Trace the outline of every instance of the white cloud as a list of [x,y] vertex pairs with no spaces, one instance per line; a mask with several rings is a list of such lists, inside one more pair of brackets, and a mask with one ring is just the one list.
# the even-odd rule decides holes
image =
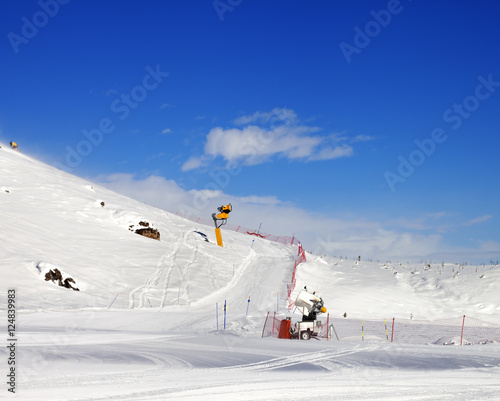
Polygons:
[[202,190],[184,190],[174,181],[156,176],[139,179],[129,174],[115,174],[108,176],[97,177],[97,181],[118,192],[169,211],[191,214],[209,220],[217,207],[230,202],[234,206],[229,223],[256,230],[262,222],[261,231],[278,235],[294,235],[302,241],[306,249],[314,253],[353,258],[360,256],[364,259],[370,258],[384,262],[388,260],[401,262],[426,260],[454,262],[463,262],[457,259],[459,255],[467,261],[477,260],[480,255],[493,255],[500,250],[500,244],[496,242],[478,243],[476,248],[460,248],[444,245],[445,238],[434,230],[422,235],[419,219],[406,224],[407,228],[395,227],[393,222],[366,220],[361,218],[353,220],[333,217],[296,207],[273,196],[262,196],[252,195],[239,197],[230,195],[224,192],[224,188],[213,182]]
[[274,196],[249,196],[245,197],[241,197],[238,199],[242,202],[250,204],[271,205],[276,205],[282,203],[281,201]]
[[269,112],[262,112],[258,111],[251,115],[246,116],[242,116],[238,118],[234,121],[236,125],[247,125],[251,123],[261,123],[266,124],[271,123],[271,125],[286,125],[295,124],[297,121],[297,115],[293,110],[284,108],[275,108]]
[[252,114],[238,117],[234,122],[238,127],[230,128],[216,127],[211,129],[207,135],[203,155],[199,157],[193,156],[182,166],[182,171],[187,171],[208,165],[213,160],[219,157],[223,159],[228,163],[239,163],[245,165],[254,165],[270,161],[274,157],[278,157],[307,162],[320,161],[352,156],[354,152],[353,147],[347,143],[371,140],[371,137],[360,135],[351,140],[348,136],[336,134],[320,135],[321,128],[303,124],[298,119],[296,114],[293,110],[285,108],[275,108],[268,112],[258,111]]
[[244,164],[250,165],[263,162],[273,155],[278,155],[293,159],[310,157],[318,152],[319,145],[323,142],[321,137],[317,136],[308,136],[303,134],[317,131],[318,129],[314,127],[307,127],[277,128],[273,130],[269,130],[255,126],[247,126],[242,129],[236,128],[226,130],[220,127],[213,128],[207,136],[207,141],[205,147],[205,154],[213,157],[222,156],[227,162],[240,161]]
[[168,134],[172,132],[173,131],[169,128],[167,128],[163,130],[162,133],[163,134]]
[[483,215],[468,221],[464,223],[461,224],[464,226],[469,226],[480,223],[485,222],[489,220],[494,217],[491,215]]
[[203,158],[195,157],[191,157],[182,165],[181,170],[183,171],[187,171],[191,170],[196,169],[204,165],[204,161]]
[[352,139],[351,142],[351,143],[364,142],[373,140],[376,139],[372,137],[367,135],[358,135]]
[[343,157],[349,157],[353,155],[353,149],[350,145],[344,145],[333,148],[328,146],[328,147],[323,148],[318,152],[310,157],[308,158],[313,161],[320,160],[326,160],[338,158]]
[[168,210],[176,209],[178,205],[184,201],[186,195],[186,191],[178,186],[176,182],[172,180],[167,180],[162,177],[152,175],[146,178],[141,180],[130,174],[114,174],[110,175],[103,175],[99,176],[94,180],[108,187],[115,191],[144,202]]

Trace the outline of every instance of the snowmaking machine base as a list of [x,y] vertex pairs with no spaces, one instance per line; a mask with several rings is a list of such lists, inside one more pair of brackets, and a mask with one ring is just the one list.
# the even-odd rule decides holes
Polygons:
[[300,339],[307,340],[319,336],[323,329],[323,324],[321,320],[317,320],[317,315],[326,312],[322,298],[318,298],[313,291],[312,294],[308,292],[306,287],[300,291],[294,304],[303,315],[302,320],[292,325],[291,318],[288,318],[282,321],[278,338]]

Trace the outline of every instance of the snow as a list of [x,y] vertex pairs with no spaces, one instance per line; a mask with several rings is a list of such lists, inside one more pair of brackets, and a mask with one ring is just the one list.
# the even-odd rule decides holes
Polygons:
[[[7,326],[6,305],[8,289],[16,289],[16,395],[22,400],[161,400],[165,399],[208,400],[232,399],[243,400],[346,399],[393,400],[499,399],[500,347],[498,343],[466,346],[399,343],[389,343],[377,336],[336,340],[291,341],[261,337],[265,315],[275,310],[299,320],[298,314],[286,313],[288,285],[297,248],[222,229],[224,248],[217,247],[213,227],[193,222],[136,201],[39,162],[2,144],[0,151],[0,257],[2,261],[0,294],[4,334]],[[410,264],[403,261],[371,261],[322,257],[307,253],[307,261],[298,266],[295,294],[306,285],[322,296],[332,319],[345,319],[409,319],[432,320],[468,316],[500,325],[498,294],[499,268],[492,266],[462,266],[437,262]],[[72,277],[78,292],[45,280],[45,273],[57,268],[65,278]],[[132,231],[144,220],[162,233],[159,241],[137,235]],[[1,374],[7,374],[8,342],[4,338],[0,353]],[[238,210],[230,214],[231,223],[237,222]],[[224,301],[227,305],[226,331],[223,316]],[[207,235],[208,242],[196,230]]]

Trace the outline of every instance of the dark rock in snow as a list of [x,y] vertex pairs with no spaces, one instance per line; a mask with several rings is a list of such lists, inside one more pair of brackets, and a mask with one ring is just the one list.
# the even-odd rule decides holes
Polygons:
[[76,284],[73,278],[69,277],[63,280],[63,278],[61,273],[58,269],[54,269],[45,274],[45,281],[51,281],[55,283],[57,282],[59,286],[60,286],[77,291],[79,291],[79,289],[75,287],[72,286],[71,283]]
[[141,228],[143,229],[138,229],[134,232],[136,233],[143,236],[157,240],[160,240],[160,234],[158,230],[153,228]]

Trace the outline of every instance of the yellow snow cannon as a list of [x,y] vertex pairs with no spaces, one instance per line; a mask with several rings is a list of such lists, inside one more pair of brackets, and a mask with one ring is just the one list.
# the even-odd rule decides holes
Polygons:
[[212,216],[213,220],[214,220],[217,243],[219,246],[223,247],[223,244],[220,229],[221,226],[227,223],[227,219],[229,214],[232,210],[232,206],[230,202],[228,205],[224,205],[216,209],[219,211],[219,214],[213,213]]

